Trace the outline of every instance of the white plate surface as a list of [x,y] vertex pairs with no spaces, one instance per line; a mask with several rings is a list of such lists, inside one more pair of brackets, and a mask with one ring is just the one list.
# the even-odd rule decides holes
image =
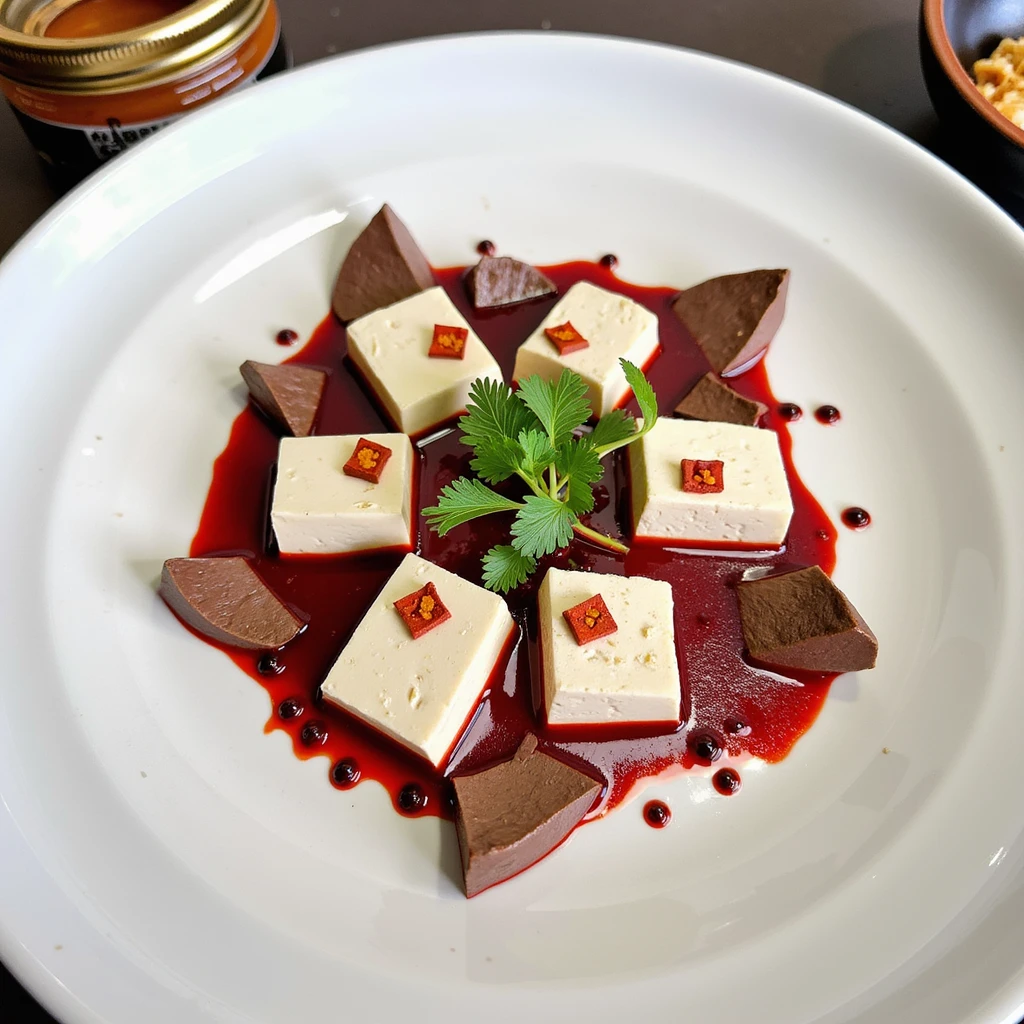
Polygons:
[[[1020,398],[1024,389],[1024,234],[947,167],[866,117],[792,84],[706,56],[627,42],[545,34],[444,39],[350,56],[298,71],[188,120],[98,175],[53,211],[2,264],[2,319],[0,563],[0,953],[54,1012],[71,1022],[350,1021],[677,1020],[925,1022],[1015,1021],[1024,1001],[1022,574]],[[879,633],[879,669],[837,682],[819,720],[781,765],[747,770],[739,798],[712,800],[705,776],[654,785],[675,809],[672,829],[645,829],[635,803],[586,828],[534,871],[469,903],[458,892],[452,827],[399,818],[375,783],[342,795],[327,785],[324,759],[296,761],[282,732],[264,736],[268,697],[227,659],[180,628],[153,593],[161,559],[188,549],[216,456],[243,401],[235,368],[244,358],[279,359],[271,332],[287,324],[306,335],[327,311],[333,274],[350,241],[383,199],[400,211],[436,265],[470,262],[482,236],[523,258],[546,263],[616,251],[623,277],[681,287],[714,274],[765,265],[793,268],[788,317],[768,359],[777,393],[806,407],[835,402],[844,420],[827,430],[808,416],[794,428],[797,466],[832,516],[852,502],[872,511],[870,531],[841,535],[837,578]]]

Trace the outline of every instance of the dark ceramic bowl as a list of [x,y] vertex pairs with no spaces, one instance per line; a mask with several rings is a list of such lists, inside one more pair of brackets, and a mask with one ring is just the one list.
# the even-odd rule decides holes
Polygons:
[[991,53],[1003,37],[1024,37],[1024,0],[923,0],[920,27],[920,42],[923,71],[933,104],[956,149],[957,161],[987,186],[1024,196],[1024,131],[998,112],[976,89],[971,70],[974,61]]

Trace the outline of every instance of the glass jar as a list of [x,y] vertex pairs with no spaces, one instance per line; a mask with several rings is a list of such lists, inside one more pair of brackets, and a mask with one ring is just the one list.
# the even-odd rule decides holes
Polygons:
[[276,0],[57,0],[0,0],[0,87],[58,187],[69,187],[107,160],[134,145],[190,111],[288,66]]

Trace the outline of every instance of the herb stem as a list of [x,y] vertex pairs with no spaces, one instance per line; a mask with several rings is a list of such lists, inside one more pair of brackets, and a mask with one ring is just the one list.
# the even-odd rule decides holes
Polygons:
[[617,553],[625,554],[629,552],[629,547],[616,540],[577,522],[572,527],[575,533],[597,545]]
[[532,476],[518,469],[515,474],[520,477],[523,481],[527,483],[535,495],[543,497],[546,496],[544,491],[538,485]]

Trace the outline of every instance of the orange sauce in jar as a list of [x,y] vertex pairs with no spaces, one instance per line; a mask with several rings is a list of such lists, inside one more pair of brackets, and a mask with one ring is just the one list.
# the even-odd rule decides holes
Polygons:
[[105,35],[140,28],[177,13],[189,5],[190,0],[81,0],[59,13],[45,28],[44,35],[51,38],[79,39]]
[[59,186],[71,185],[107,160],[147,138],[187,112],[287,66],[277,0],[39,0],[16,30],[9,27],[8,0],[0,0],[0,88]]

